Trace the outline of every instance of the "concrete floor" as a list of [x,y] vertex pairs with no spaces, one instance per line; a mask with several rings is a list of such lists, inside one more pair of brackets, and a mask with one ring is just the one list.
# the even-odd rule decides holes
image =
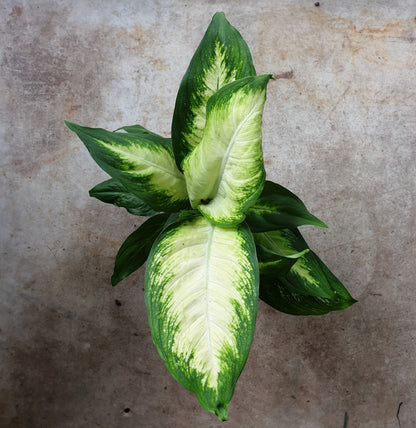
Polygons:
[[0,134],[2,173],[0,323],[0,427],[218,427],[223,425],[171,378],[153,345],[148,326],[143,295],[143,268],[113,289],[110,284],[114,257],[122,241],[143,219],[88,197],[88,190],[106,177],[90,158],[85,148],[63,124],[63,120],[110,129],[137,123],[168,137],[177,88],[189,61],[214,12],[223,10],[232,24],[239,29],[251,49],[258,73],[294,74],[270,83],[264,117],[264,148],[268,177],[291,189],[303,199],[311,211],[331,226],[328,230],[303,227],[309,243],[360,302],[345,311],[314,318],[284,315],[261,303],[253,347],[229,408],[227,427],[329,428],[344,427],[416,427],[416,142],[415,138],[416,64],[415,0],[322,0],[318,8],[313,1],[261,0],[242,6],[240,1],[134,0],[82,1],[2,1],[0,7]]

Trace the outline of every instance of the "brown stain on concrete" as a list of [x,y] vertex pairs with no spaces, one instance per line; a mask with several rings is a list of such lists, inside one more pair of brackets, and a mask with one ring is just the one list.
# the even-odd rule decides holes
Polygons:
[[[351,53],[369,61],[379,64],[388,63],[397,67],[401,66],[402,62],[398,61],[396,48],[392,48],[392,44],[397,43],[411,44],[415,42],[415,36],[416,24],[414,18],[385,23],[378,26],[369,26],[358,29],[356,25],[345,18],[334,17],[321,11],[309,10],[308,15],[326,31],[333,33],[343,34],[350,46]],[[413,56],[413,64],[416,61]]]
[[[53,9],[45,9],[42,16],[32,12],[29,7],[14,7],[9,15],[14,18],[6,22],[6,31],[11,39],[9,46],[4,52],[2,66],[3,76],[9,89],[3,101],[14,120],[9,123],[10,128],[7,132],[10,138],[16,141],[12,161],[14,173],[27,177],[36,175],[46,164],[61,156],[70,149],[73,139],[63,124],[64,120],[94,123],[95,118],[100,116],[102,110],[101,87],[113,78],[108,68],[98,67],[104,60],[102,51],[92,48],[98,43],[102,45],[103,41],[111,46],[112,42],[109,29],[104,28],[88,33],[82,39],[58,30],[62,28],[62,17],[68,13],[64,7],[59,13]],[[27,157],[27,145],[33,156]],[[21,110],[24,103],[26,110]],[[98,74],[97,67],[102,71]]]
[[294,75],[293,69],[289,71],[276,74],[273,74],[273,78],[277,80],[280,79],[292,79]]
[[[28,136],[21,135],[22,127],[16,126],[9,131],[9,136],[30,145],[33,156],[28,160],[25,147],[17,147],[12,160],[16,172],[23,176],[32,176],[39,172],[42,167],[54,157],[51,152],[61,153],[70,147],[69,141],[75,141],[63,124],[63,120],[67,120],[94,125],[104,108],[111,100],[103,98],[102,89],[114,78],[109,67],[101,67],[109,60],[102,55],[106,50],[114,53],[113,62],[118,56],[118,43],[122,43],[124,48],[143,59],[147,65],[156,71],[164,69],[166,65],[164,60],[153,55],[154,38],[151,31],[138,25],[114,32],[109,27],[101,26],[97,29],[85,32],[82,39],[72,34],[58,31],[63,26],[61,17],[66,15],[67,9],[62,9],[60,13],[53,9],[45,10],[42,17],[33,13],[29,7],[14,6],[9,15],[11,19],[6,24],[6,32],[13,35],[13,39],[3,56],[3,69],[6,84],[9,90],[4,99],[10,114],[14,114],[16,125],[25,115],[26,125],[34,131]],[[26,104],[29,116],[21,110],[22,100]],[[98,44],[101,48],[95,49]]]
[[[416,59],[409,49],[408,55],[403,55],[404,49],[398,49],[398,44],[411,47],[416,39],[416,23],[414,18],[399,20],[392,22],[383,23],[378,26],[370,26],[359,28],[351,21],[347,19],[331,15],[322,8],[307,8],[294,6],[292,13],[301,31],[302,37],[299,41],[289,40],[291,51],[287,49],[287,39],[293,37],[288,29],[272,32],[276,25],[276,17],[273,13],[261,12],[259,18],[262,24],[259,28],[259,39],[263,42],[254,47],[256,56],[262,62],[272,53],[279,56],[282,61],[289,61],[292,55],[316,58],[317,63],[330,60],[338,51],[339,63],[352,61],[363,62],[370,62],[380,65],[388,65],[395,68],[402,69],[416,67]],[[275,36],[266,36],[266,32]]]
[[[409,19],[405,20],[401,20],[385,24],[384,26],[376,27],[365,27],[357,31],[356,25],[352,25],[352,30],[358,34],[370,37],[372,36],[376,37],[377,35],[388,36],[396,35],[399,36],[408,35],[410,32],[415,30],[415,19]],[[404,39],[410,42],[414,41],[414,37],[406,38]]]
[[[298,357],[300,364],[294,364],[293,387],[293,404],[288,404],[288,408],[293,410],[291,422],[299,415],[302,421],[313,415],[316,426],[329,426],[330,415],[323,415],[319,423],[314,412],[308,410],[304,403],[311,402],[315,409],[328,409],[328,401],[334,404],[333,410],[341,414],[340,427],[345,410],[349,415],[349,426],[383,426],[391,420],[394,425],[397,406],[403,398],[412,399],[414,390],[412,379],[402,379],[401,375],[408,362],[407,351],[415,348],[409,333],[405,342],[399,325],[408,324],[407,317],[415,318],[409,302],[406,310],[393,293],[396,287],[413,299],[410,289],[405,287],[399,273],[398,260],[409,259],[409,254],[391,254],[389,237],[402,234],[404,239],[397,239],[408,251],[411,245],[406,239],[415,224],[408,220],[406,232],[399,232],[393,225],[388,229],[379,218],[375,218],[373,204],[378,200],[381,189],[376,186],[377,181],[386,172],[389,154],[374,160],[380,164],[373,177],[367,177],[374,182],[375,191],[361,194],[351,185],[346,194],[339,193],[338,206],[368,197],[369,227],[375,234],[370,238],[374,254],[366,253],[366,260],[356,259],[343,251],[338,252],[351,271],[355,270],[354,260],[360,265],[370,264],[368,278],[358,277],[359,302],[345,311],[318,317],[282,319],[277,315],[278,321],[287,322],[281,331],[281,341],[276,345],[271,344],[270,353],[277,355],[275,362],[270,364],[272,369],[279,369],[278,355],[283,351],[290,363]],[[325,134],[316,129],[316,140],[333,135],[335,141],[328,146],[328,152],[336,151],[337,156],[329,157],[321,145],[317,162],[323,166],[322,173],[334,166],[331,176],[337,177],[335,162],[357,166],[363,160],[356,155],[371,157],[363,148],[371,136],[363,135],[363,141],[356,139],[354,131],[342,129],[342,117],[358,122],[364,117],[364,131],[369,110],[381,112],[387,120],[391,120],[390,111],[377,108],[380,104],[400,105],[405,99],[403,82],[410,82],[409,74],[415,67],[414,42],[415,22],[413,18],[359,28],[347,19],[332,16],[324,12],[324,8],[308,10],[294,7],[294,19],[301,30],[291,32],[291,25],[276,28],[279,18],[266,12],[260,17],[259,44],[255,51],[260,60],[272,54],[278,65],[280,48],[286,50],[284,67],[292,67],[291,60],[297,59],[293,79],[278,82],[268,89],[272,91],[282,87],[299,98],[300,109],[321,110],[328,113],[326,119],[332,127],[331,133]],[[326,94],[325,77],[316,88],[312,79],[302,73],[302,58],[318,77],[320,68],[328,77],[329,87]],[[403,178],[408,170],[412,170],[411,161],[402,162]],[[398,142],[387,134],[384,138],[392,148]],[[290,347],[284,347],[287,338],[293,341],[294,352],[290,355]],[[357,241],[353,246],[362,253],[365,245]],[[414,212],[414,202],[400,212]],[[276,407],[286,398],[277,394]],[[261,331],[261,341],[273,333]],[[393,81],[392,76],[404,77],[402,83]],[[414,191],[414,186],[406,179],[408,191]],[[383,136],[372,146],[377,150]],[[279,99],[277,90],[269,99]],[[396,201],[409,199],[397,194]],[[400,98],[392,92],[400,88]],[[257,352],[268,352],[266,345]],[[369,134],[375,132],[368,122]],[[339,180],[352,180],[348,175]],[[380,81],[380,86],[372,85],[375,81]],[[338,116],[332,123],[334,111]],[[348,109],[357,115],[348,115]],[[410,89],[410,96],[414,96],[414,90]],[[297,113],[289,110],[288,115]],[[267,73],[267,65],[262,69]]]
[[346,28],[351,34],[359,34],[367,37],[388,36],[394,35],[401,36],[406,35],[415,30],[416,21],[415,18],[404,19],[391,22],[385,22],[378,26],[369,26],[358,29],[356,25],[351,21],[347,19],[331,15],[325,12],[321,8],[319,11],[312,9],[304,9],[304,13],[308,18],[313,20],[323,26],[332,28],[334,31],[339,30],[344,32]]
[[138,52],[142,52],[151,45],[152,41],[151,35],[148,30],[143,27],[138,25],[134,25],[132,29],[127,29],[120,30],[115,33],[115,37],[123,40],[123,44],[127,42],[127,49]]
[[13,6],[12,10],[9,16],[13,19],[17,19],[17,18],[21,17],[22,14],[24,9],[22,6]]
[[115,36],[123,45],[132,56],[137,56],[139,55],[142,60],[153,67],[155,71],[160,70],[164,70],[166,67],[166,59],[154,55],[156,47],[154,41],[159,39],[153,34],[153,29],[138,25],[133,25],[132,27],[117,31]]
[[66,97],[65,100],[65,104],[64,115],[66,118],[70,118],[74,116],[77,112],[78,113],[82,106],[79,101],[78,97],[71,91],[70,91]]

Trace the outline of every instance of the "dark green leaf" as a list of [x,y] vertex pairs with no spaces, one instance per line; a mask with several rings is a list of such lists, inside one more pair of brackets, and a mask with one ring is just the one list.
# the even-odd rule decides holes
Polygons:
[[320,266],[320,271],[321,281],[327,281],[333,290],[331,297],[322,297],[305,294],[293,290],[297,290],[304,284],[297,275],[290,271],[285,275],[273,278],[269,275],[260,275],[260,298],[274,308],[282,312],[294,315],[321,315],[332,311],[346,309],[357,301],[352,298],[348,292],[340,282],[314,253],[310,252]]
[[[259,268],[263,277],[275,278],[277,273],[279,273],[279,275],[283,275],[287,273],[291,268],[296,261],[296,258],[289,258],[281,256],[275,256],[270,261],[259,263]],[[259,251],[257,247],[257,254],[259,254]]]
[[[328,283],[322,280],[317,263],[316,263],[311,251],[306,251],[300,258],[298,255],[296,263],[292,267],[290,271],[293,278],[291,290],[298,293],[327,298],[331,296],[332,292]],[[274,252],[280,257],[293,255],[297,252],[303,251],[309,248],[298,230],[281,229],[277,231],[265,232],[258,234],[254,234],[255,240],[257,245],[261,245],[270,251]],[[276,271],[276,276],[281,276],[280,272]],[[264,237],[268,238],[267,242]],[[271,276],[269,271],[268,276]],[[259,266],[261,274],[261,267]]]
[[116,206],[126,208],[129,213],[139,216],[152,216],[158,213],[136,196],[127,191],[122,184],[113,179],[109,179],[97,185],[89,191],[89,195],[98,199],[103,202],[112,204]]
[[163,229],[170,216],[170,213],[161,213],[153,216],[146,221],[137,229],[133,233],[129,235],[120,248],[117,254],[115,262],[114,271],[111,280],[113,286],[117,285],[122,280],[136,270],[141,267],[148,257],[154,241]]
[[285,228],[294,228],[303,225],[314,225],[322,227],[327,227],[323,222],[309,212],[302,201],[294,194],[280,185],[267,180],[261,194],[257,200],[249,209],[246,214],[246,221],[254,233],[259,232],[265,232]]
[[[283,312],[296,315],[317,315],[326,313],[331,311],[345,309],[355,302],[343,285],[332,273],[316,254],[309,250],[299,231],[284,229],[278,231],[254,234],[257,248],[262,250],[258,252],[259,258],[260,280],[260,298],[276,309]],[[283,253],[290,259],[290,251],[298,251],[299,258],[292,258],[293,263],[289,270],[285,269],[290,262],[284,259]],[[265,235],[272,243],[268,244]],[[273,253],[275,253],[275,260],[273,263]]]
[[181,169],[181,164],[186,155],[194,149],[200,142],[204,131],[206,116],[206,105],[210,97],[222,87],[228,83],[241,78],[256,75],[250,52],[247,45],[240,34],[227,20],[223,12],[215,14],[201,42],[196,51],[182,80],[177,96],[172,124],[172,142],[177,166]]

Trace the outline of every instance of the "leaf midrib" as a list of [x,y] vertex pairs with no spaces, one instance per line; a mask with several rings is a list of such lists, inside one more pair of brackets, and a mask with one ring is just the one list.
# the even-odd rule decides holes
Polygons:
[[210,270],[211,262],[210,264],[213,242],[214,238],[215,226],[209,223],[208,238],[206,248],[206,254],[204,268],[204,275],[205,281],[204,283],[205,313],[207,336],[207,343],[209,355],[211,361],[213,366],[216,366],[212,348],[211,337],[211,325],[209,313],[209,300]]
[[213,199],[217,195],[220,184],[222,182],[225,169],[233,146],[234,146],[237,136],[244,125],[250,118],[260,102],[259,99],[245,118],[241,122],[233,134],[226,150],[222,158],[220,169],[218,174],[217,179],[214,185],[212,195]]
[[120,146],[115,146],[117,147],[112,146],[105,142],[101,140],[96,140],[102,143],[102,145],[103,145],[110,148],[110,150],[131,158],[139,160],[140,162],[136,162],[134,163],[139,164],[141,162],[145,164],[165,172],[170,175],[176,177],[177,179],[184,180],[184,178],[182,174],[178,171],[170,170],[165,168],[160,165],[154,163],[143,158],[137,156],[128,151],[124,150],[121,149]]

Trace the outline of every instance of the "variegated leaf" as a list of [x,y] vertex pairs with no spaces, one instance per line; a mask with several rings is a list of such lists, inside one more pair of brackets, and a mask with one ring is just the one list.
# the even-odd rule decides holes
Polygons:
[[281,230],[257,233],[253,233],[257,247],[261,247],[272,254],[289,258],[299,258],[308,248],[307,244],[297,229],[292,230],[288,229],[281,229]]
[[[256,244],[268,249],[280,256],[288,256],[301,253],[309,248],[298,230],[281,229],[281,230],[253,234]],[[321,297],[329,297],[333,294],[328,283],[320,281],[321,277],[317,276],[313,266],[310,261],[311,258],[308,251],[300,257],[298,257],[296,262],[291,269],[293,275],[301,278],[293,284],[297,287],[294,291],[310,295]],[[281,273],[276,272],[277,276]]]
[[169,371],[178,382],[196,394],[202,406],[224,420],[227,416],[227,406],[233,394],[235,384],[245,363],[253,337],[258,301],[258,269],[254,243],[251,232],[245,224],[224,228],[212,224],[200,215],[194,215],[171,225],[157,239],[150,253],[146,268],[145,293],[149,322],[154,342]]
[[252,76],[256,74],[249,49],[240,34],[226,19],[224,13],[220,12],[215,14],[199,46],[196,51],[182,80],[177,96],[172,124],[172,139],[176,162],[180,169],[184,158],[201,141],[206,120],[206,106],[209,98],[224,85],[242,77]]
[[322,227],[327,227],[323,222],[309,212],[303,202],[294,194],[279,184],[268,181],[266,181],[260,197],[256,201],[249,209],[246,214],[246,220],[252,232],[263,232],[285,228],[295,228],[302,225],[314,225]]
[[[314,252],[310,251],[300,232],[296,230],[283,229],[277,231],[253,234],[258,248],[266,248],[271,252],[263,254],[258,251],[260,275],[260,298],[279,311],[295,315],[320,315],[331,311],[344,309],[356,302],[342,284]],[[292,265],[289,269],[282,265],[287,257],[294,257]],[[272,253],[275,253],[274,266]]]
[[153,210],[171,212],[177,211],[188,206],[187,193],[183,174],[176,167],[171,147],[158,141],[163,138],[151,133],[132,133],[110,132],[100,128],[93,128],[83,127],[69,122],[65,122],[69,129],[76,133],[87,148],[93,158],[102,169],[119,182],[130,192],[148,204]]
[[305,265],[309,265],[311,268],[315,269],[314,274],[315,282],[318,277],[321,284],[326,283],[330,285],[332,292],[330,296],[326,297],[318,296],[306,293],[309,289],[308,282],[308,276],[304,277],[300,274],[300,270],[292,270],[299,263],[296,262],[287,274],[274,277],[261,275],[260,298],[274,308],[282,312],[294,315],[322,315],[331,311],[342,310],[347,308],[356,302],[338,279],[314,252],[310,252],[304,256],[302,271],[305,271]]
[[142,137],[147,140],[155,142],[157,144],[161,144],[172,148],[171,140],[170,138],[166,138],[152,132],[140,125],[131,125],[129,126],[125,126],[121,127],[113,132],[118,132],[121,130],[127,132],[127,133],[136,135],[138,137]]
[[263,108],[266,97],[266,87],[271,75],[242,78],[225,86],[209,99],[207,110],[207,122],[202,142],[184,159],[183,166],[188,192],[192,207],[197,209],[213,223],[223,225],[231,225],[236,224],[244,220],[245,216],[244,212],[254,202],[261,192],[265,181],[265,173],[263,161],[261,128]]
[[300,257],[310,250],[307,248],[301,251],[296,250],[292,244],[288,239],[285,239],[285,235],[281,231],[277,234],[259,233],[255,234],[256,238],[255,238],[257,254],[259,265],[259,269],[262,275],[274,277],[278,274],[281,275],[287,273]]

